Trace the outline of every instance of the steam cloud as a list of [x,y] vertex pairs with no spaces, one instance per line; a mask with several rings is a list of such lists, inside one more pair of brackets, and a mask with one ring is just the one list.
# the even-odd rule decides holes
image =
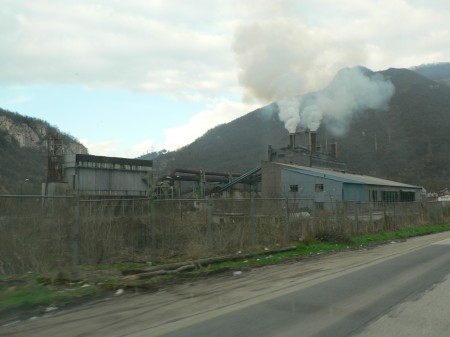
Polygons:
[[372,73],[367,69],[360,67],[346,68],[339,71],[329,86],[322,91],[289,98],[284,98],[278,101],[280,120],[284,122],[287,130],[292,133],[296,130],[297,126],[306,127],[313,131],[317,130],[323,120],[328,130],[337,135],[341,135],[345,133],[351,118],[356,113],[368,109],[386,109],[389,101],[395,91],[395,87],[390,81],[386,81],[380,74]]
[[[284,18],[263,21],[238,27],[234,37],[233,49],[240,69],[239,74],[239,82],[245,91],[244,100],[249,101],[255,100],[266,103],[283,98],[321,89],[329,83],[338,70],[346,66],[363,64],[366,57],[365,51],[358,47],[337,42],[325,32],[311,29],[297,21]],[[285,13],[287,18],[289,13]]]
[[[381,75],[374,74],[367,69],[359,67],[351,68],[343,68],[349,65],[364,64],[366,53],[358,47],[337,42],[323,31],[310,29],[297,21],[287,19],[288,15],[283,18],[267,20],[239,27],[236,32],[233,47],[240,69],[239,80],[245,91],[243,99],[249,101],[256,100],[268,103],[278,99],[279,117],[289,132],[295,132],[298,126],[316,130],[322,122],[326,124],[328,129],[336,135],[341,135],[346,131],[351,116],[356,112],[370,108],[379,109],[385,108],[394,91],[394,87],[391,82],[385,81]],[[325,89],[318,91],[328,85]]]

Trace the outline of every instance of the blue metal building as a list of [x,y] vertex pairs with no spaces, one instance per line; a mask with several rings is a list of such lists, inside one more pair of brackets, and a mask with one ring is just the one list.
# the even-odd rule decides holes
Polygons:
[[322,168],[308,167],[272,162],[262,162],[261,168],[262,180],[262,197],[287,197],[308,198],[318,202],[350,201],[357,202],[390,202],[413,201],[421,200],[423,191],[422,187],[402,183],[364,175],[354,174],[336,170]]

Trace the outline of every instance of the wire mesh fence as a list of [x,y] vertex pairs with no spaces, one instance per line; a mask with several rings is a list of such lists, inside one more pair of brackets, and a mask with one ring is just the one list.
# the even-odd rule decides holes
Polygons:
[[185,200],[117,199],[84,200],[74,197],[0,196],[0,274],[24,273],[30,271],[38,273],[70,268],[79,265],[105,265],[130,261],[136,262],[182,260],[199,258],[242,251],[249,251],[318,239],[331,239],[344,240],[356,235],[445,222],[450,218],[450,203],[441,202],[387,203],[363,203],[341,202],[317,203],[309,199],[219,199]]

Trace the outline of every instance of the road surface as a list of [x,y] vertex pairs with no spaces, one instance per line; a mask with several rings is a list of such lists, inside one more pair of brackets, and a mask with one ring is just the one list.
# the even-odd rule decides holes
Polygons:
[[450,282],[447,278],[450,273],[450,233],[442,233],[389,244],[369,249],[316,257],[288,265],[274,266],[255,269],[239,276],[225,275],[182,285],[172,286],[153,294],[131,294],[85,305],[72,310],[59,312],[45,317],[0,327],[0,336],[130,336],[162,336],[167,337],[184,336],[283,336],[371,336],[449,336],[448,309],[447,304],[450,300]]

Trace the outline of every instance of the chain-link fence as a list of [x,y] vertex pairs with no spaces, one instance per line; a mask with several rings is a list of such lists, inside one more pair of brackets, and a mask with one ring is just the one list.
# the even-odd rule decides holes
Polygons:
[[7,274],[29,272],[45,272],[70,268],[79,265],[106,265],[129,261],[137,262],[185,260],[286,245],[292,243],[332,237],[346,239],[354,235],[443,222],[450,218],[450,203],[441,202],[389,203],[358,203],[342,202],[316,203],[308,199],[221,199],[187,200],[113,199],[84,200],[74,197],[0,196],[0,274]]

